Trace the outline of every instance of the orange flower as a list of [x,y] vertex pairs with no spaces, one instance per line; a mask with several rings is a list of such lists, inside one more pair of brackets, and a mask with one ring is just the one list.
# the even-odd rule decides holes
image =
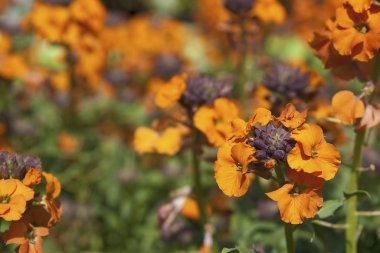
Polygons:
[[[314,50],[315,55],[319,57],[324,63],[325,67],[330,69],[333,75],[344,80],[349,80],[355,77],[357,72],[354,68],[350,56],[341,55],[334,47],[332,42],[333,32],[336,26],[336,21],[331,19],[327,20],[323,31],[315,33],[313,39],[310,43],[310,45]],[[371,70],[371,62],[358,62],[357,66],[364,75],[368,77]]]
[[78,146],[78,140],[72,135],[68,133],[64,132],[58,136],[58,144],[59,148],[63,153],[67,154],[71,154],[75,152],[77,150]]
[[218,149],[217,160],[214,167],[216,181],[219,187],[226,195],[231,196],[239,197],[243,195],[247,192],[250,182],[251,178],[253,177],[251,173],[249,173],[248,168],[249,163],[255,161],[255,158],[253,157],[254,149],[246,144],[240,143],[234,145],[230,142],[226,142]]
[[293,182],[286,183],[280,188],[274,191],[265,194],[277,203],[281,218],[284,222],[294,224],[302,224],[305,218],[313,218],[323,204],[322,189],[324,182],[323,180],[307,173],[301,172],[297,172],[293,170],[288,170],[288,176]]
[[5,59],[0,59],[0,76],[1,76],[7,79],[22,78],[28,71],[28,67],[24,60],[20,55],[12,54],[7,56],[6,55]]
[[34,197],[34,191],[20,182],[19,180],[13,179],[0,179],[0,200],[1,198],[0,207],[0,217],[7,221],[18,220],[20,219],[26,208],[26,202],[30,200]]
[[364,103],[350,91],[344,90],[335,94],[332,100],[332,104],[333,112],[334,116],[340,120],[343,124],[350,125],[354,124],[355,120],[363,117],[364,113]]
[[49,230],[44,227],[35,227],[31,224],[23,221],[19,221],[12,223],[6,234],[5,244],[19,244],[18,253],[43,253],[42,241],[42,237],[49,235]]
[[69,8],[71,16],[77,21],[83,24],[88,27],[94,31],[99,31],[103,26],[104,21],[106,16],[106,12],[105,8],[102,3],[98,0],[75,0],[70,6]]
[[23,184],[27,186],[32,187],[36,185],[40,184],[42,175],[42,171],[40,169],[34,168],[30,168],[27,172],[23,180]]
[[[185,217],[192,220],[199,220],[200,218],[200,213],[197,201],[195,199],[188,197],[187,196],[180,211],[181,214]],[[205,209],[206,209],[206,213],[209,214],[211,213],[211,209],[209,205],[207,205]]]
[[276,0],[257,0],[252,11],[253,15],[255,16],[261,21],[266,24],[272,24],[270,23],[278,24],[282,24],[285,20],[286,16],[286,12],[284,7]]
[[296,171],[303,171],[314,175],[315,176],[328,180],[332,179],[335,175],[340,164],[340,156],[335,146],[326,142],[324,138],[322,129],[317,124],[304,124],[301,128],[293,131],[291,137],[297,141],[296,146],[288,153],[287,159],[289,166]]
[[156,152],[160,154],[172,155],[176,154],[179,150],[181,146],[182,140],[182,134],[183,130],[180,128],[170,127],[166,129],[162,132],[158,132],[153,129],[145,127],[139,127],[135,132],[134,136],[133,145],[134,149],[140,154],[148,153],[152,153]]
[[163,108],[167,108],[173,105],[180,99],[186,88],[186,75],[181,75],[179,76],[175,76],[167,83],[161,87],[160,88],[157,93],[155,98],[155,102],[158,107]]
[[27,24],[33,26],[39,36],[45,39],[56,42],[61,42],[61,37],[69,21],[70,17],[69,11],[65,7],[59,6],[55,6],[44,4],[40,2],[34,3],[34,5],[32,10],[26,20]]
[[219,146],[223,144],[233,129],[232,130],[231,122],[239,116],[240,112],[239,107],[232,101],[228,99],[224,98],[219,98],[214,101],[214,105],[212,106],[205,105],[199,108],[199,110],[195,113],[193,118],[195,127],[205,134],[210,144],[215,146]]
[[355,13],[351,5],[346,4],[336,10],[336,21],[337,25],[333,31],[333,37],[332,37],[334,46],[341,55],[348,55],[359,61],[368,61],[373,58],[380,46],[380,26],[378,25],[380,22],[380,8],[374,7],[369,10],[358,13]]
[[249,119],[247,127],[252,128],[250,127],[254,127],[257,124],[259,124],[263,126],[268,124],[271,119],[272,119],[272,115],[270,111],[267,109],[263,108],[259,108],[255,110],[252,115]]
[[302,112],[301,113],[296,110],[294,105],[289,103],[281,113],[280,117],[276,119],[281,122],[285,127],[294,129],[297,128],[303,124],[306,120],[307,114],[307,110],[306,110]]
[[53,175],[52,174],[43,172],[43,175],[46,181],[46,193],[44,197],[44,203],[46,208],[51,216],[48,226],[52,226],[58,222],[62,214],[62,209],[60,201],[58,199],[59,194],[60,196],[61,190],[61,184],[59,180]]

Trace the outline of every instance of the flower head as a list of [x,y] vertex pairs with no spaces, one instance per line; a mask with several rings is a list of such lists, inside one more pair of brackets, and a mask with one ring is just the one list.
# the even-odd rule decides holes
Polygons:
[[334,46],[341,55],[347,55],[356,60],[365,62],[373,58],[380,46],[380,28],[378,24],[380,23],[380,8],[374,6],[368,10],[364,10],[360,13],[356,13],[350,4],[345,4],[336,10],[336,23],[337,25],[333,31],[333,34],[332,38]]
[[289,152],[287,159],[289,166],[296,171],[303,171],[326,180],[332,179],[335,175],[340,164],[340,156],[338,151],[335,146],[326,142],[324,138],[322,129],[317,124],[305,124],[299,129],[292,132],[292,138],[298,142],[293,149]]
[[34,195],[34,191],[20,182],[19,180],[15,179],[0,179],[0,217],[7,221],[18,220],[23,216],[21,215],[25,212],[26,206],[26,202],[32,199]]
[[268,197],[277,202],[278,207],[280,211],[281,218],[284,222],[292,224],[301,224],[305,218],[313,218],[315,215],[323,205],[322,188],[324,181],[321,179],[307,173],[294,171],[289,169],[287,175],[291,181],[286,183],[278,189],[272,192],[266,193]]
[[215,171],[215,178],[217,183],[219,187],[226,195],[238,197],[243,195],[247,192],[252,176],[248,171],[248,166],[251,162],[255,160],[254,155],[253,157],[254,149],[251,147],[243,143],[233,144],[230,142],[226,142],[219,148],[217,156],[217,160],[214,167]]
[[290,65],[285,64],[281,63],[278,63],[273,66],[274,67],[263,76],[262,83],[268,88],[276,92],[283,94],[291,99],[295,98],[303,93],[307,87],[309,82],[309,73],[304,73],[300,70]]

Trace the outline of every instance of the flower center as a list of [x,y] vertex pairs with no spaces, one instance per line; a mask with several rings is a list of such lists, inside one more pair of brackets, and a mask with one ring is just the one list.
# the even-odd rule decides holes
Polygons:
[[313,158],[318,157],[318,153],[316,149],[315,151],[314,147],[311,151],[311,157]]
[[1,196],[0,198],[0,202],[1,204],[5,204],[9,203],[10,197],[11,196],[6,195],[5,196]]
[[242,171],[243,167],[242,164],[238,163],[236,163],[236,170],[238,171]]
[[361,33],[365,34],[369,32],[370,29],[369,28],[367,24],[365,23],[360,23],[355,25],[355,29]]
[[301,194],[307,187],[302,185],[296,184],[295,184],[293,188],[289,193],[290,195],[297,196]]

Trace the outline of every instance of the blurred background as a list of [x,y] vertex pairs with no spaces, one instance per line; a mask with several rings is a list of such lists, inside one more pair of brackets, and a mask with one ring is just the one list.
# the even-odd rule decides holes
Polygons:
[[[45,252],[65,253],[90,252],[197,252],[201,241],[191,220],[183,220],[188,225],[176,238],[162,236],[157,218],[159,207],[170,199],[171,192],[182,186],[191,185],[189,153],[182,152],[174,157],[154,155],[139,156],[132,150],[133,132],[139,126],[147,126],[160,115],[151,99],[158,86],[174,75],[186,71],[200,72],[230,80],[234,67],[234,54],[223,24],[227,14],[221,0],[34,0],[0,0],[0,146],[23,154],[40,157],[44,170],[53,172],[61,181],[63,213],[61,221],[44,241]],[[243,198],[231,201],[221,195],[213,177],[213,162],[203,162],[204,184],[212,194],[211,202],[222,210],[216,220],[218,235],[216,253],[224,247],[255,245],[257,252],[284,252],[283,235],[275,204],[263,198],[266,187],[265,182],[260,182]],[[267,58],[255,58],[248,64],[250,81],[258,83],[264,73],[259,64],[266,64],[268,58],[301,60],[319,72],[327,83],[332,82],[341,83],[327,74],[319,60],[314,57],[307,43],[314,30],[323,26],[324,22],[332,13],[337,1],[316,1],[285,0],[280,2],[286,12],[286,21],[269,27],[265,39],[261,41],[256,51],[266,50]],[[299,252],[343,252],[343,245],[336,244],[337,240],[344,241],[343,231],[306,224],[297,233]],[[364,252],[379,252],[380,219],[362,220],[368,226],[361,243]],[[380,202],[377,172],[362,176],[366,188],[372,192],[371,204]],[[341,171],[332,186],[327,182],[325,198],[340,198],[344,187],[345,173]],[[369,148],[366,152],[367,163],[380,164],[378,152]],[[344,216],[338,216],[331,222],[341,222]],[[343,145],[342,150],[351,151],[351,145]],[[209,149],[210,156],[215,158],[215,150]],[[355,82],[350,82],[349,86],[355,89]],[[375,147],[380,148],[380,142],[376,142]],[[346,137],[351,140],[351,132]]]

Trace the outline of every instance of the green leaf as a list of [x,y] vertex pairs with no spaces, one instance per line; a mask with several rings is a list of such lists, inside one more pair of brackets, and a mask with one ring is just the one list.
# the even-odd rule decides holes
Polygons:
[[221,252],[222,253],[226,253],[235,252],[235,251],[239,252],[239,249],[237,248],[223,248]]
[[323,219],[332,216],[335,212],[335,211],[343,205],[343,202],[338,200],[329,200],[324,202],[323,206],[317,214],[319,218]]
[[369,192],[363,190],[359,190],[351,193],[345,193],[345,192],[343,193],[346,200],[354,196],[366,196],[370,199],[372,198]]
[[4,232],[7,231],[12,223],[13,222],[8,222],[4,220],[1,220],[0,227],[0,232]]

